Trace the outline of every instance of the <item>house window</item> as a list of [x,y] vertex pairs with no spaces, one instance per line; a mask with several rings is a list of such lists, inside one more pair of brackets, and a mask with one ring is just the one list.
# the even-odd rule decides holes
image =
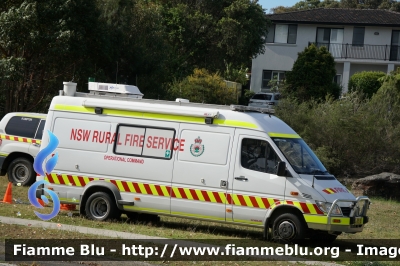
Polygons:
[[266,42],[269,43],[279,43],[296,44],[297,34],[297,25],[293,24],[273,24],[273,25],[269,27]]
[[263,70],[262,87],[264,89],[270,89],[270,86],[268,85],[271,80],[271,79],[275,78],[279,81],[283,81],[285,78],[285,72],[281,71]]
[[317,43],[320,44],[342,44],[343,42],[343,34],[344,30],[342,29],[328,28],[318,28],[317,31]]
[[334,78],[333,82],[339,85],[341,85],[342,79],[342,75],[341,74],[337,74]]
[[390,53],[390,61],[400,61],[400,30],[393,30],[392,33],[392,37]]
[[365,28],[363,27],[354,27],[353,32],[353,38],[352,45],[355,46],[361,46],[361,48],[364,44]]
[[317,31],[317,47],[325,46],[332,55],[332,56],[336,58],[341,57],[342,52],[343,34],[344,30],[343,29],[333,28],[318,28]]

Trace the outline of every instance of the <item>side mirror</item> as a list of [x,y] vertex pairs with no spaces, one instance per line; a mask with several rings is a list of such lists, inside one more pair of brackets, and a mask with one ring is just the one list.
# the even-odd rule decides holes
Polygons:
[[282,161],[280,161],[277,166],[277,176],[286,176],[286,163]]

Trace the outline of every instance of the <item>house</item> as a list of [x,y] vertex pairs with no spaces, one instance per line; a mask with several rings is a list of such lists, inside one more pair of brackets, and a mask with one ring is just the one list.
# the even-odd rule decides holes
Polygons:
[[318,46],[326,46],[335,59],[337,74],[334,81],[341,85],[344,93],[348,91],[349,78],[355,73],[363,71],[381,71],[388,73],[400,66],[400,13],[384,10],[358,9],[329,9],[320,8],[309,10],[266,15],[272,23],[266,36],[265,53],[258,56],[252,61],[252,71],[250,89],[256,92],[269,90],[268,83],[272,77],[277,77],[279,81],[285,79],[285,73],[291,70],[299,52],[303,51],[309,44],[314,43]]

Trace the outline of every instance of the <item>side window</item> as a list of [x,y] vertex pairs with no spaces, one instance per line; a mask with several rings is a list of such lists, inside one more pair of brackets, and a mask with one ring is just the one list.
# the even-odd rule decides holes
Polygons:
[[275,175],[277,170],[276,166],[280,160],[275,151],[267,141],[260,140],[247,138],[242,139],[241,156],[241,164],[244,168],[256,171],[270,173]]
[[13,116],[9,121],[5,129],[6,134],[29,138],[34,138],[40,120],[39,118],[35,118],[20,116]]
[[45,124],[45,120],[41,120],[35,136],[34,138],[37,139],[41,140],[42,138],[44,128]]
[[362,47],[364,45],[365,27],[354,27],[353,32],[353,38],[352,45],[354,46],[358,46]]
[[163,128],[143,127],[128,125],[119,125],[117,129],[117,134],[121,141],[114,143],[114,153],[117,154],[164,159],[172,159],[172,152],[175,142],[175,130],[170,128]]
[[279,43],[296,44],[297,34],[297,24],[274,24],[268,28],[268,32],[266,38],[266,42],[269,43]]

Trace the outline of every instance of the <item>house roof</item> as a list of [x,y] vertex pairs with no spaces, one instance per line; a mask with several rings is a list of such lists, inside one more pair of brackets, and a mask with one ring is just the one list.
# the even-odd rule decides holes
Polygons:
[[354,9],[332,8],[318,8],[309,10],[289,12],[277,14],[267,14],[267,18],[274,22],[289,23],[314,24],[350,25],[360,25],[379,26],[400,27],[400,13],[387,10],[375,9]]

